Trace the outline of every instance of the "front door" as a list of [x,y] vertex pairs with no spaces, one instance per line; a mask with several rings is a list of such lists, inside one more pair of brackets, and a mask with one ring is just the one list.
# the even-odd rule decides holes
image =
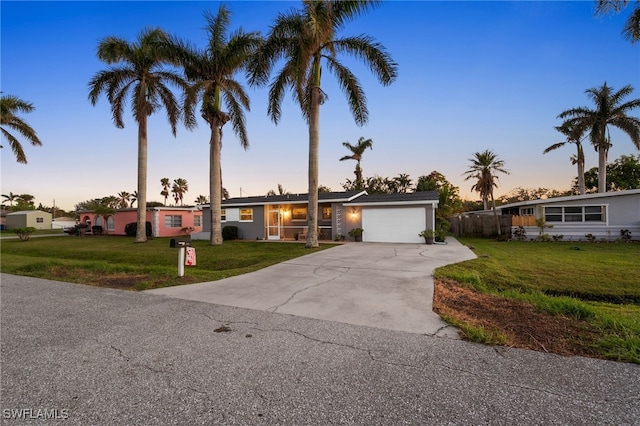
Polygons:
[[281,222],[279,210],[278,206],[269,207],[267,215],[267,238],[270,240],[280,240],[280,232]]

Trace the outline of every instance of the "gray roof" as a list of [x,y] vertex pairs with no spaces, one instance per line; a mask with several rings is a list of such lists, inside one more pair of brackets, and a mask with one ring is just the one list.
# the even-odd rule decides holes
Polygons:
[[592,193],[581,195],[575,195],[532,200],[523,201],[497,206],[495,208],[499,210],[532,205],[554,203],[579,200],[589,200],[601,198],[626,196],[633,195],[640,195],[640,189],[634,189],[630,190],[613,191],[602,193]]
[[[269,204],[292,203],[303,203],[308,201],[308,194],[304,193],[305,194],[292,194],[268,196],[239,197],[227,199],[222,201],[222,205],[258,205]],[[346,202],[359,194],[365,194],[365,191],[349,191],[347,192],[319,192],[318,197],[320,202],[327,202],[331,201],[338,202]]]
[[375,194],[365,195],[352,200],[345,204],[350,204],[354,205],[361,204],[377,204],[392,203],[397,204],[406,203],[410,203],[414,204],[422,202],[429,202],[438,201],[438,191],[418,191],[420,192],[385,194]]

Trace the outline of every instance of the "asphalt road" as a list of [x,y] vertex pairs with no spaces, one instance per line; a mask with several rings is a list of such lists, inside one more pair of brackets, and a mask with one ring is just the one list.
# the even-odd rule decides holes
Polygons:
[[[138,425],[235,424],[541,424],[640,424],[640,366],[578,357],[565,357],[524,350],[490,347],[449,339],[192,301],[0,274],[1,365],[0,402],[3,424]],[[59,420],[41,420],[46,416],[57,416]]]

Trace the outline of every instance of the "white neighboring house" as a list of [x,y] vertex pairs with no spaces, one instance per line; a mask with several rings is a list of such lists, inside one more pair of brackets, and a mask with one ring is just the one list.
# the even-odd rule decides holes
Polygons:
[[[640,240],[640,189],[588,194],[527,201],[509,204],[496,207],[501,214],[532,218],[537,219],[544,218],[546,224],[554,226],[543,231],[550,235],[562,235],[564,240],[585,240],[588,233],[599,239],[614,240],[620,237],[623,230],[629,230],[632,240]],[[524,227],[529,238],[533,238],[539,234],[539,230],[534,221]],[[517,227],[519,221],[514,217],[512,231]]]
[[52,220],[52,229],[63,229],[67,227],[72,227],[76,225],[76,219],[69,217],[59,217]]

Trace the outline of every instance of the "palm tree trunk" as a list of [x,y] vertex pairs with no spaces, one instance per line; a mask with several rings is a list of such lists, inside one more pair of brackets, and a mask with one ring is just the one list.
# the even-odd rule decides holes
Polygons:
[[491,191],[490,195],[492,204],[494,217],[496,221],[497,229],[497,235],[501,237],[501,231],[500,220],[497,214],[497,213],[494,196],[493,195],[493,191]]
[[318,193],[318,163],[319,141],[319,123],[320,101],[320,87],[317,85],[312,88],[310,109],[309,116],[309,153],[308,176],[308,227],[307,240],[305,246],[307,248],[315,248],[319,246],[318,242],[317,225]]
[[210,173],[209,177],[210,195],[210,226],[211,230],[210,239],[210,245],[218,246],[223,244],[221,225],[221,136],[221,132],[219,122],[219,118],[214,116],[210,122],[211,129],[210,148]]
[[138,140],[138,189],[137,187],[138,197],[137,218],[136,243],[140,243],[147,242],[146,229],[146,200],[147,178],[147,116],[142,113],[139,119]]
[[607,161],[608,147],[604,147],[600,146],[598,150],[599,154],[598,179],[598,192],[602,193],[606,192],[606,173]]
[[586,193],[584,172],[585,166],[585,162],[584,153],[582,148],[579,144],[578,149],[577,161],[578,175],[578,183],[579,195],[583,195]]

